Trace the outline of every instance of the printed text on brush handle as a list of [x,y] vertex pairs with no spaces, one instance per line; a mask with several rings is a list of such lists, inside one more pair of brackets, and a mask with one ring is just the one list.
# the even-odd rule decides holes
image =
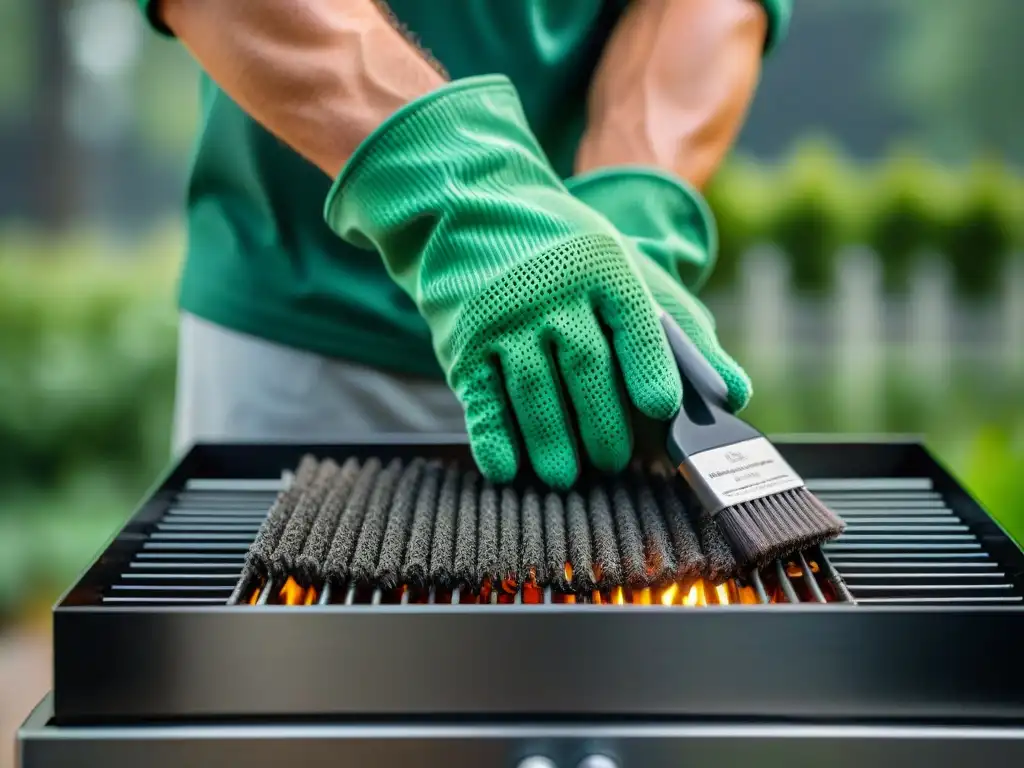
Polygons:
[[724,381],[696,346],[683,331],[674,319],[662,310],[659,316],[681,375],[686,378],[707,402],[728,411],[728,390]]
[[804,486],[804,482],[766,437],[757,438],[693,454],[686,459],[678,468],[693,490],[702,506],[708,514],[716,514],[725,508]]

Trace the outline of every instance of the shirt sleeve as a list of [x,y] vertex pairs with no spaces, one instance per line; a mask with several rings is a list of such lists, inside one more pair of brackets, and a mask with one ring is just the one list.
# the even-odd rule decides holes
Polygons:
[[165,37],[174,37],[173,32],[165,25],[160,17],[159,12],[160,0],[137,0],[140,9],[152,29],[159,34]]
[[787,35],[793,8],[793,0],[760,0],[768,16],[768,30],[765,48],[765,56],[769,54],[779,46]]

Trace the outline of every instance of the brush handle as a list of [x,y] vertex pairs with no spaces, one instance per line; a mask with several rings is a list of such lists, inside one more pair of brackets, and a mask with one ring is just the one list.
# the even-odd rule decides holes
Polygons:
[[660,318],[679,370],[683,385],[683,401],[681,407],[671,422],[666,441],[667,454],[678,467],[695,454],[741,443],[761,436],[759,431],[732,413],[729,406],[727,386],[722,378],[672,317],[662,312]]
[[688,381],[697,392],[708,404],[729,411],[728,390],[725,382],[675,320],[665,312],[661,310],[660,319],[668,340],[681,375]]

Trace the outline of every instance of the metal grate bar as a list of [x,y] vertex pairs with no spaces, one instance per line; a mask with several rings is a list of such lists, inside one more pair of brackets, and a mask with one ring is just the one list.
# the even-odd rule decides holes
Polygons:
[[803,552],[799,552],[798,557],[803,576],[803,580],[816,601],[820,603],[825,603],[826,599],[814,577],[812,569],[805,557]]
[[757,598],[761,604],[767,604],[769,601],[759,570],[754,570],[751,575],[751,581],[754,587]]
[[947,542],[936,542],[916,543],[910,540],[905,540],[901,543],[889,542],[879,542],[875,540],[861,541],[848,541],[844,538],[823,547],[826,552],[873,551],[896,551],[905,553],[916,551],[959,551],[963,552],[981,550],[981,544],[974,541],[945,543]]
[[940,573],[944,570],[953,569],[964,571],[982,571],[999,567],[997,563],[990,561],[967,560],[955,562],[949,562],[925,560],[910,561],[906,562],[895,560],[888,561],[882,560],[833,560],[833,565],[841,568],[848,574],[857,573],[859,569],[887,569],[891,571],[898,571],[902,569],[925,569],[933,573]]
[[[144,552],[138,552],[135,558],[138,561],[180,561],[188,555],[177,552]],[[243,563],[245,559],[243,555],[219,553],[203,553],[202,557],[203,561],[223,563]]]
[[155,573],[173,571],[216,573],[222,572],[238,575],[241,569],[242,559],[235,561],[215,562],[189,561],[166,561],[136,560],[129,563],[129,568],[141,570],[150,573]]
[[195,478],[186,481],[185,492],[214,492],[238,494],[253,493],[272,494],[280,490],[285,482],[285,478],[255,479]]
[[886,492],[933,491],[933,484],[930,479],[909,477],[903,478],[896,478],[811,478],[806,481],[806,485],[810,491],[816,494],[838,493],[845,492]]
[[821,500],[831,502],[855,502],[860,501],[893,503],[898,502],[929,501],[942,501],[942,496],[938,492],[930,491],[916,491],[902,492],[898,491],[888,492],[866,492],[848,491],[846,492],[823,492],[816,494]]
[[1005,574],[1000,571],[965,572],[961,571],[953,572],[900,572],[896,573],[890,572],[884,572],[848,573],[846,577],[847,583],[858,583],[870,580],[885,580],[891,582],[894,578],[902,580],[915,579],[927,579],[937,583],[943,580],[947,580],[951,583],[972,583],[972,580],[988,580],[1005,578]]
[[793,603],[800,603],[801,601],[787,575],[786,570],[781,561],[776,560],[774,564],[776,577],[781,588],[788,602]]
[[259,528],[262,521],[240,523],[207,521],[205,522],[163,522],[156,525],[156,531],[173,533],[180,532],[217,533],[247,533],[253,536]]
[[958,526],[963,530],[967,530],[965,524],[955,522],[959,520],[953,514],[937,516],[928,515],[914,516],[879,516],[875,515],[860,517],[843,515],[850,528],[864,528],[875,525],[888,527],[907,526],[914,528],[921,527],[928,527],[933,525],[944,526]]
[[242,572],[236,585],[227,602],[228,605],[238,605],[251,588],[253,580],[253,575],[250,569],[246,567]]
[[1019,596],[947,597],[916,597],[894,598],[859,598],[857,602],[864,605],[877,604],[925,605],[930,604],[1020,604],[1024,599]]
[[222,605],[226,604],[223,597],[184,597],[180,596],[172,597],[131,597],[104,595],[101,601],[106,604],[160,605]]
[[182,582],[194,581],[215,583],[220,582],[229,583],[233,588],[240,574],[236,572],[214,573],[198,573],[194,572],[188,573],[158,572],[126,572],[121,574],[120,578],[126,580]]
[[244,543],[247,549],[253,538],[253,534],[237,533],[222,533],[200,532],[194,533],[175,531],[170,532],[154,531],[149,538],[153,541],[176,542],[240,542]]
[[970,551],[968,552],[883,552],[853,552],[843,553],[840,557],[834,558],[836,563],[858,560],[863,561],[881,560],[904,561],[914,561],[923,562],[932,560],[947,561],[976,561],[989,558],[988,553]]
[[214,542],[195,541],[191,542],[157,541],[146,541],[143,545],[144,549],[151,551],[175,552],[220,552],[224,553],[231,552],[245,554],[248,550],[249,542]]

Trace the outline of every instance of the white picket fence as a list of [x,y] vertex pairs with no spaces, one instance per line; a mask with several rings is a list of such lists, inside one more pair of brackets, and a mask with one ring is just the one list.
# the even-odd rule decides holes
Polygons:
[[905,295],[894,296],[883,291],[881,260],[871,249],[852,247],[840,254],[834,288],[829,295],[814,298],[801,295],[793,288],[789,258],[779,250],[766,246],[752,249],[742,261],[735,290],[705,297],[718,322],[720,336],[763,389],[783,386],[792,378],[809,375],[829,377],[851,423],[879,424],[877,411],[887,379],[895,370],[915,381],[915,390],[921,398],[941,398],[956,380],[966,376],[988,382],[1024,404],[1024,258],[1007,259],[1000,295],[987,301],[967,301],[956,290],[948,260],[937,254],[919,260]]

